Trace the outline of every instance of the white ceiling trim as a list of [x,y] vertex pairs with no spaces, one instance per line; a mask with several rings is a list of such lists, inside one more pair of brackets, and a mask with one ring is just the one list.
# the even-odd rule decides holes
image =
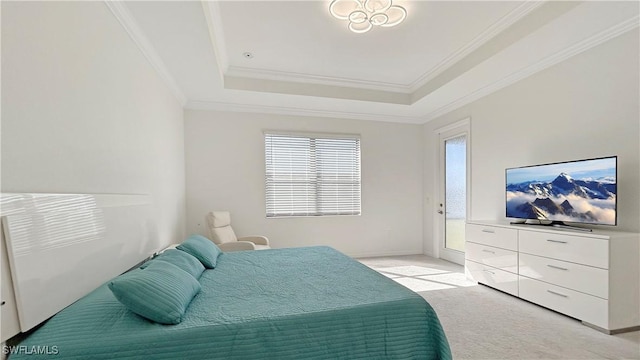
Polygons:
[[257,69],[233,66],[229,66],[225,74],[227,76],[234,77],[253,78],[289,82],[335,86],[392,92],[397,92],[409,94],[410,90],[409,86],[401,84],[373,81],[362,80],[339,77],[333,77],[318,75],[279,71],[275,70]]
[[224,39],[224,34],[218,1],[205,1],[201,1],[210,37],[210,41],[214,51],[214,55],[218,66],[218,71],[223,82],[224,80],[224,73],[228,70],[229,66],[228,56],[226,50],[226,45]]
[[511,26],[545,3],[545,1],[527,1],[522,4],[504,16],[472,40],[464,46],[456,51],[408,85],[409,92],[414,92],[474,51]]
[[[350,119],[419,124],[427,122],[481,98],[598,45],[638,27],[640,23],[640,17],[637,15],[549,56],[533,64],[489,84],[422,116],[400,116],[385,114],[298,108],[294,107],[266,105],[258,105],[211,101],[188,101],[152,45],[143,33],[123,1],[104,1],[107,6],[125,29],[129,35],[164,81],[181,104],[188,109],[194,109],[273,114]],[[216,56],[220,55],[219,49],[215,48],[219,32],[213,28],[215,24],[220,25],[220,21],[216,21],[212,14],[216,13],[217,2],[208,3],[202,2]],[[514,23],[519,19],[514,13],[521,14],[520,18],[525,16],[539,6],[540,2],[535,2],[536,7],[522,5],[497,22],[501,24],[506,24],[505,18],[512,18]],[[498,31],[499,26],[494,24],[488,29],[494,29],[494,34],[489,37],[488,31],[477,37],[471,42],[479,46],[505,29]],[[466,45],[466,55],[476,49]],[[487,37],[483,42],[478,38]],[[451,65],[456,64],[452,59]]]
[[492,93],[526,78],[563,61],[634,29],[640,26],[640,16],[637,15],[631,18],[609,28],[543,59],[536,63],[529,66],[502,79],[492,83],[450,103],[428,114],[424,117],[424,121],[428,122]]
[[131,14],[122,1],[113,1],[105,0],[104,2],[111,11],[140,50],[168,87],[182,107],[186,104],[187,99],[153,46],[144,34]]
[[246,78],[252,78],[287,82],[306,83],[345,87],[394,92],[399,92],[408,94],[410,90],[408,85],[355,79],[289,72],[283,71],[250,68],[233,66],[229,66],[229,59],[226,49],[226,45],[220,8],[217,1],[202,1],[211,41],[221,74],[224,82],[224,76]]
[[[325,85],[404,93],[409,95],[497,35],[542,5],[546,1],[529,1],[525,2],[504,16],[467,44],[446,58],[434,67],[409,84],[402,84],[354,79],[342,77],[334,77],[310,74],[306,74],[283,71],[260,69],[255,69],[244,67],[230,66],[226,49],[219,6],[216,1],[212,2],[203,1],[212,42],[216,55],[217,60],[223,76],[250,78],[288,82]],[[213,4],[207,7],[207,3]]]
[[195,110],[207,110],[231,112],[241,112],[271,114],[314,117],[321,117],[375,121],[400,123],[421,124],[425,122],[423,118],[406,116],[348,112],[301,108],[260,105],[220,102],[206,101],[189,101],[184,108]]
[[640,25],[640,17],[637,15],[547,57],[542,60],[489,85],[479,89],[470,94],[460,98],[424,116],[418,117],[374,114],[287,107],[259,105],[220,102],[204,101],[190,101],[185,105],[186,109],[258,113],[300,116],[308,116],[349,119],[418,124],[425,123],[517,82],[614,38],[634,29]]

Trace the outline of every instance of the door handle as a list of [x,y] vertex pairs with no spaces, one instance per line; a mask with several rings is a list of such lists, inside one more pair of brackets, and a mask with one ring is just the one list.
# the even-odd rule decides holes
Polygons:
[[566,241],[557,240],[551,239],[547,239],[548,242],[558,243],[562,244],[566,244],[568,242]]
[[551,290],[547,290],[548,293],[549,291],[549,293],[563,297],[568,297],[568,295],[557,292]]
[[436,211],[440,214],[444,214],[445,213],[441,210]]
[[562,270],[566,271],[570,269],[566,268],[565,268],[549,264],[547,264],[547,267],[553,268],[555,269]]

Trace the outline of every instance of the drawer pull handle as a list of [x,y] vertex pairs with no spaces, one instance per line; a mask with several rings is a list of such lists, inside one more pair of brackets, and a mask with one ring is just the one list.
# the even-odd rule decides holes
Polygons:
[[490,250],[483,249],[482,251],[485,252],[493,254],[495,254],[495,252]]
[[493,275],[495,275],[495,272],[493,272],[489,270],[482,270],[485,272],[489,273]]
[[568,241],[555,240],[551,239],[547,239],[548,242],[559,243],[566,244],[567,242]]
[[563,270],[567,271],[568,269],[569,268],[565,268],[549,264],[547,266],[551,268],[557,269],[559,270]]
[[490,233],[492,234],[496,232],[493,230],[486,229],[482,229],[482,232],[486,233]]
[[551,290],[547,290],[548,293],[549,291],[549,293],[563,297],[567,297],[569,296],[558,292],[556,292]]

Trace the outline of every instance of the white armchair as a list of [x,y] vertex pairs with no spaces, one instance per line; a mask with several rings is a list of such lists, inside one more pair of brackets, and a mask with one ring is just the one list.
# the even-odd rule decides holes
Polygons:
[[237,238],[230,224],[230,213],[226,211],[216,211],[206,214],[206,221],[211,240],[223,251],[261,250],[266,249],[270,249],[269,242],[267,238],[263,236],[249,236]]

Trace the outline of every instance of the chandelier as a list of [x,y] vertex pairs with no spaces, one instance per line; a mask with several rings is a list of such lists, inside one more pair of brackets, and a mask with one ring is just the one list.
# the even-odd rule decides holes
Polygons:
[[340,20],[349,20],[348,28],[355,33],[364,33],[372,29],[374,25],[384,27],[390,27],[398,25],[407,17],[407,10],[401,6],[393,5],[391,0],[332,0],[329,6],[329,11],[331,15]]

